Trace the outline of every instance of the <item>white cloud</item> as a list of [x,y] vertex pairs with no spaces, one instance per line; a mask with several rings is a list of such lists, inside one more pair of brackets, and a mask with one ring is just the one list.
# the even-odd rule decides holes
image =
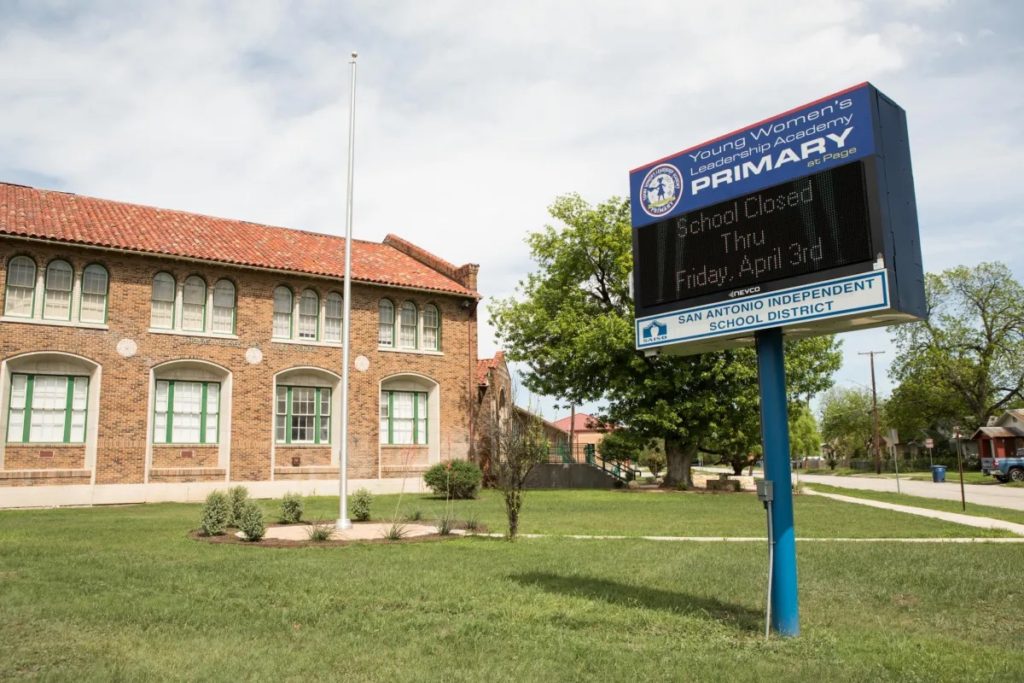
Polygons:
[[[70,191],[336,233],[343,229],[349,50],[360,49],[355,223],[358,236],[375,240],[393,231],[455,262],[479,261],[484,294],[507,295],[531,267],[523,237],[547,222],[546,208],[557,194],[575,190],[594,202],[625,191],[628,168],[854,83],[870,79],[909,111],[926,266],[936,268],[998,256],[1023,273],[1016,171],[1024,150],[1017,136],[1024,97],[1014,86],[1021,72],[1020,12],[1014,7],[972,2],[970,7],[929,0],[893,4],[836,0],[797,3],[559,2],[483,3],[436,1],[382,3],[103,3],[86,5],[8,5],[0,32],[0,77],[8,95],[0,112],[0,179],[23,183],[46,177]],[[495,351],[490,329],[481,330],[481,354]],[[854,344],[847,344],[849,367],[862,375]]]

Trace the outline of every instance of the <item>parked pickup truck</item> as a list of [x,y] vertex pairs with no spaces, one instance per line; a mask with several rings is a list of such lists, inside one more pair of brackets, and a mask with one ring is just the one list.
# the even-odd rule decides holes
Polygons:
[[997,479],[1002,482],[1012,481],[1017,482],[1024,482],[1024,447],[1017,450],[1015,457],[987,457],[981,459],[982,470],[984,474],[993,476]]

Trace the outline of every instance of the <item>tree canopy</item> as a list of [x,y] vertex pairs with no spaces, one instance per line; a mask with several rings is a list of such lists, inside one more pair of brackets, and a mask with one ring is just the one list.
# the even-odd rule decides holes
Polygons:
[[900,384],[893,393],[889,414],[903,433],[919,433],[923,428],[963,423],[967,431],[985,423],[988,416],[999,412],[1024,399],[1024,287],[1015,279],[1007,266],[1001,263],[982,263],[972,267],[962,266],[926,276],[925,285],[928,320],[894,328],[894,338],[898,351],[889,373]]
[[825,393],[820,402],[820,423],[822,436],[837,458],[865,458],[870,452],[870,446],[873,434],[872,399],[869,389],[834,387]]
[[[743,450],[760,441],[755,354],[749,348],[690,356],[645,356],[635,351],[633,302],[628,289],[632,258],[628,199],[613,198],[594,207],[575,194],[558,197],[549,210],[560,227],[548,226],[527,238],[537,270],[520,283],[518,295],[493,303],[491,317],[510,359],[527,365],[524,383],[530,390],[574,403],[607,400],[609,418],[644,437],[664,439],[668,467],[665,484],[691,485],[690,468],[697,450]],[[826,388],[840,363],[838,344],[831,336],[787,343],[787,375],[790,400],[800,400]]]

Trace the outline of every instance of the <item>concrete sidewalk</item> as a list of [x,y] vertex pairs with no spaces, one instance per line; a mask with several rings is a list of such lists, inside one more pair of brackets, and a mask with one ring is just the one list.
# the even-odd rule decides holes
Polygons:
[[978,528],[1006,530],[1024,537],[1024,525],[1003,520],[958,513],[953,513],[929,509],[872,500],[829,493],[817,492],[809,488],[805,488],[805,493],[840,501],[900,512],[961,524]]
[[[1024,488],[1009,487],[998,485],[976,485],[967,484],[964,488],[967,503],[1012,509],[1024,511]],[[897,493],[896,479],[892,478],[878,478],[854,476],[806,475],[797,470],[793,474],[794,481],[798,475],[801,482],[808,485],[818,483],[834,487],[891,492]],[[947,481],[943,483],[935,483],[928,481],[912,481],[900,478],[900,492],[907,495],[944,500],[960,501],[960,486],[954,472],[952,482],[947,471]]]

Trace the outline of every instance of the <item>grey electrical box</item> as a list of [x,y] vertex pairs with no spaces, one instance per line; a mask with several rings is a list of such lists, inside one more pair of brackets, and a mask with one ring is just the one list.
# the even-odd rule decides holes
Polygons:
[[757,495],[759,500],[766,503],[773,501],[773,482],[768,480],[758,480],[756,483]]

